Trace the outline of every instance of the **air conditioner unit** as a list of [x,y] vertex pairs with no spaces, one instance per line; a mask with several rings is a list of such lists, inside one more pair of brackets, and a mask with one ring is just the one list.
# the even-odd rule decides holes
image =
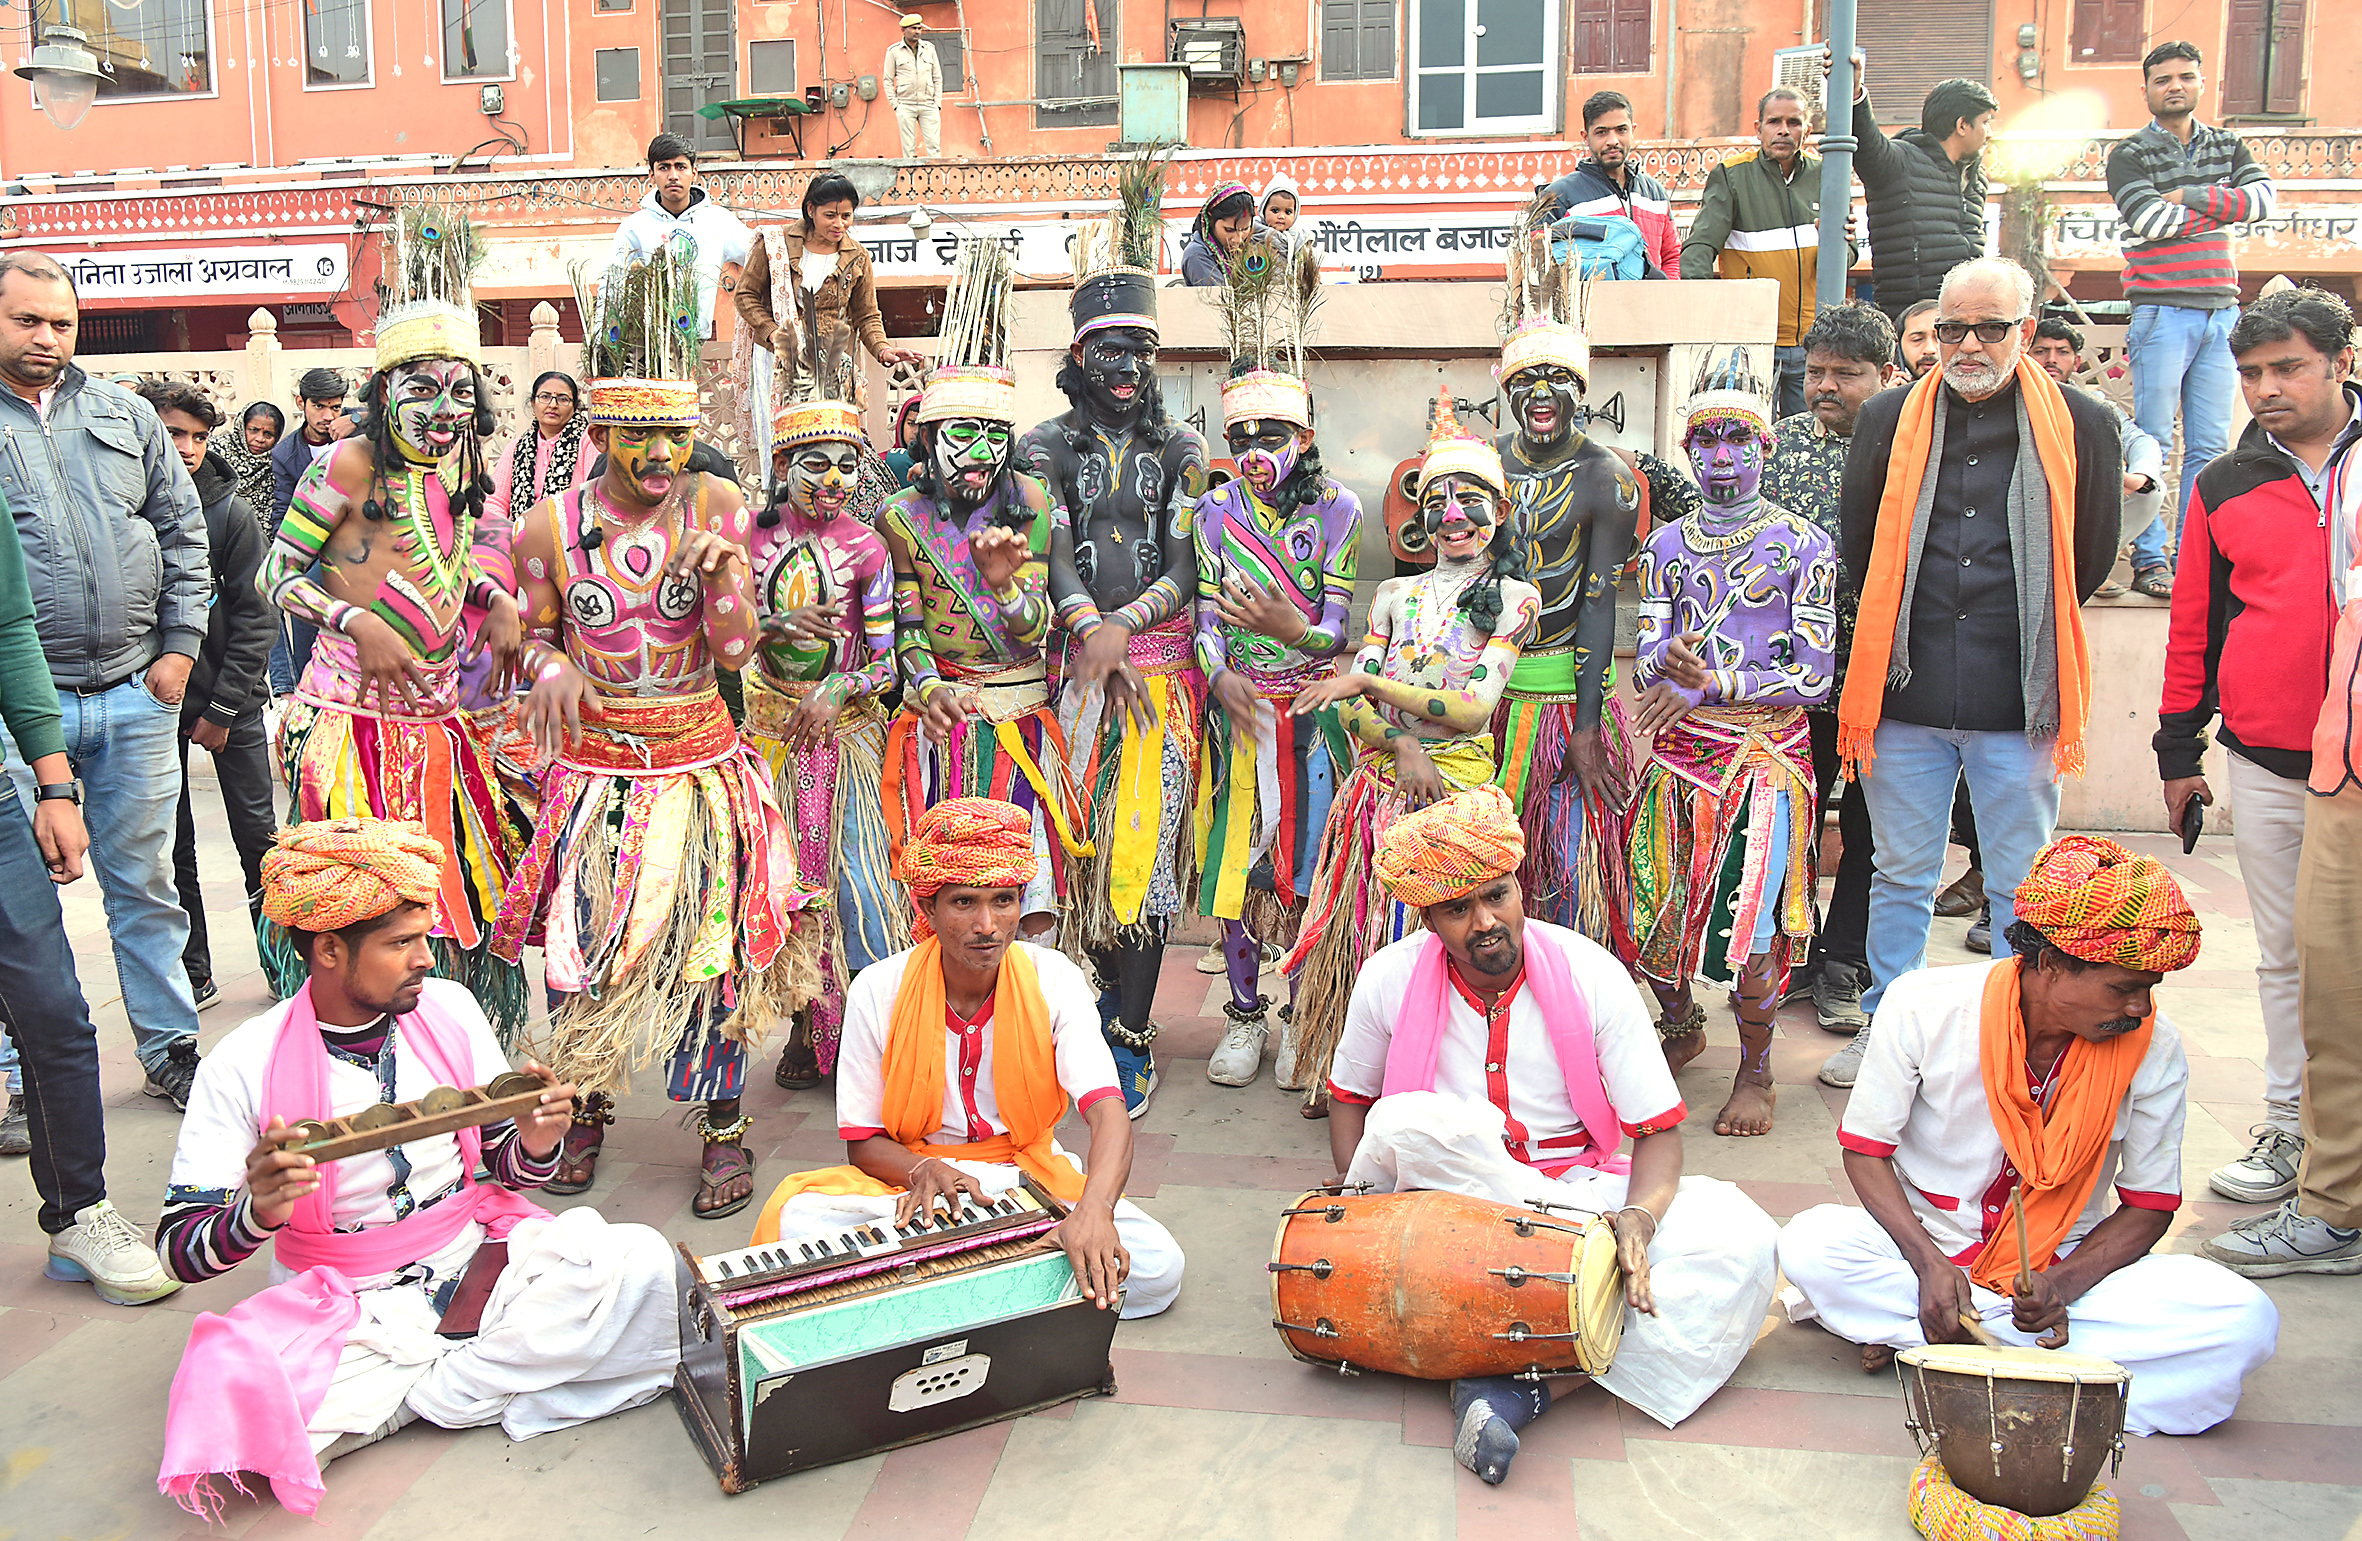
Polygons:
[[1823,110],[1826,82],[1821,65],[1826,50],[1823,44],[1774,50],[1774,87],[1797,91],[1806,103],[1806,117],[1809,123],[1819,119]]
[[1235,90],[1245,79],[1246,65],[1243,21],[1236,18],[1203,17],[1169,22],[1168,61],[1188,67],[1192,90]]

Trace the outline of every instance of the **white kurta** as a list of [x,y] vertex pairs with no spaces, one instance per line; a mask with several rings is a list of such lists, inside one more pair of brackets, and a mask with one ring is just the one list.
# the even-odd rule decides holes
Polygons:
[[[1854,1153],[1891,1158],[1915,1218],[1955,1264],[1970,1263],[2009,1214],[2009,1192],[2018,1182],[1991,1116],[1980,1060],[1982,992],[1991,968],[2016,966],[2005,962],[1916,970],[1891,984],[1841,1126],[1840,1142]],[[2112,1273],[2069,1305],[2069,1349],[2114,1360],[2133,1372],[2126,1423],[2132,1432],[2198,1433],[2232,1415],[2244,1376],[2267,1360],[2276,1346],[2277,1310],[2258,1287],[2202,1257],[2152,1255]],[[1918,1275],[1880,1224],[1858,1207],[1824,1204],[1792,1218],[1779,1237],[1781,1269],[1807,1302],[1791,1318],[1820,1320],[1848,1341],[1906,1347],[1922,1344]],[[2118,1206],[2177,1209],[2188,1071],[2178,1034],[2160,1011],[2149,1047],[2126,1094],[2091,1202],[2071,1228],[2062,1255]],[[1973,1287],[1973,1307],[1997,1337],[2022,1345],[2035,1340],[2012,1327],[2009,1296]]]
[[[1438,1057],[1436,1091],[1401,1092],[1375,1101],[1346,1178],[1378,1191],[1441,1190],[1516,1204],[1548,1202],[1606,1213],[1624,1205],[1629,1179],[1577,1165],[1552,1176],[1567,1150],[1587,1147],[1538,1007],[1524,988],[1512,999],[1505,1030],[1507,1057],[1489,1059],[1495,1030],[1447,984],[1447,1019]],[[1684,1419],[1726,1382],[1761,1331],[1776,1285],[1775,1222],[1737,1188],[1714,1178],[1685,1176],[1650,1246],[1650,1277],[1658,1308],[1654,1317],[1628,1311],[1616,1362],[1598,1381],[1604,1388],[1670,1428]],[[1589,1010],[1602,1079],[1623,1134],[1678,1125],[1683,1108],[1637,988],[1612,955],[1576,934],[1528,918],[1526,932],[1542,931],[1558,944]],[[1357,982],[1331,1084],[1360,1101],[1382,1089],[1385,1056],[1422,934],[1374,954]],[[1510,1117],[1524,1126],[1533,1166],[1511,1154]]]
[[[907,951],[875,962],[855,979],[848,992],[836,1077],[840,1135],[849,1143],[883,1134],[883,1061],[895,1000],[912,953]],[[1113,1057],[1101,1030],[1094,994],[1078,967],[1061,953],[1018,941],[1035,966],[1048,1008],[1058,1080],[1080,1110],[1119,1094]],[[946,1073],[942,1127],[927,1137],[929,1144],[975,1143],[1006,1132],[993,1092],[992,1024],[988,1014],[980,1023],[945,1024]],[[1115,1229],[1131,1260],[1121,1317],[1131,1319],[1157,1314],[1171,1305],[1181,1285],[1186,1259],[1169,1231],[1126,1198],[1114,1206]],[[804,1193],[789,1199],[778,1215],[782,1241],[829,1235],[893,1216],[896,1198]],[[1017,1186],[1022,1173],[1014,1164],[954,1161],[994,1195]],[[1083,1166],[1060,1146],[1057,1153],[1081,1172]]]
[[[309,1424],[315,1449],[343,1454],[419,1415],[448,1428],[497,1423],[519,1440],[647,1402],[669,1387],[678,1355],[678,1309],[670,1244],[644,1225],[607,1225],[594,1210],[575,1210],[552,1221],[526,1221],[509,1236],[510,1257],[473,1340],[438,1337],[436,1291],[461,1276],[486,1233],[472,1222],[441,1251],[396,1272],[352,1279],[362,1313],[342,1351],[328,1395]],[[201,1062],[175,1153],[171,1182],[177,1192],[238,1194],[261,1121],[264,1074],[288,1007],[284,1004],[235,1028]],[[385,1225],[455,1190],[461,1177],[458,1139],[445,1134],[336,1162],[333,1222],[340,1231]],[[480,1008],[463,986],[429,979],[425,990],[467,1032],[470,1085],[481,1085],[510,1068]],[[377,1076],[343,1060],[330,1060],[331,1116],[348,1116],[382,1099]],[[395,1065],[394,1100],[413,1101],[438,1083],[396,1030],[389,1042]],[[276,1284],[295,1275],[274,1256],[270,1275]]]

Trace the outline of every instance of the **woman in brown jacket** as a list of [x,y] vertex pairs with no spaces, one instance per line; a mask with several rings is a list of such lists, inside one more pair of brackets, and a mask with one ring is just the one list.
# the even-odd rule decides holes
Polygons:
[[[791,307],[806,314],[820,344],[811,356],[842,360],[852,378],[821,381],[822,394],[839,399],[860,399],[861,380],[852,343],[854,338],[883,364],[920,363],[925,355],[889,343],[877,304],[871,263],[867,251],[849,232],[860,198],[849,179],[836,172],[818,175],[804,191],[801,219],[758,232],[737,284],[735,304],[754,345],[778,355],[783,313]],[[783,384],[792,361],[780,358]],[[807,292],[812,298],[807,310],[801,300]]]

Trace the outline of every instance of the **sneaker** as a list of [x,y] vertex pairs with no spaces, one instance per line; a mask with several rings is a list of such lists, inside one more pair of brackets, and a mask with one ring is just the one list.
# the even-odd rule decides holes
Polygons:
[[[1781,1006],[1814,996],[1823,971],[1831,966],[1825,958],[1818,968],[1809,964],[1797,966],[1790,970],[1786,988],[1777,1004]],[[1732,1011],[1737,1011],[1737,996],[1735,990],[1731,996]]]
[[182,1286],[165,1272],[154,1247],[107,1201],[102,1200],[77,1212],[72,1226],[51,1237],[44,1276],[59,1282],[89,1282],[102,1299],[116,1305],[140,1305],[174,1294]]
[[[2295,1193],[2305,1145],[2301,1134],[2273,1125],[2255,1126],[2253,1147],[2245,1157],[2214,1172],[2208,1181],[2212,1192],[2229,1199],[2248,1203],[2279,1202]],[[5,1145],[0,1143],[0,1153],[7,1153]]]
[[185,1038],[172,1043],[163,1066],[149,1071],[143,1089],[144,1095],[169,1100],[176,1111],[185,1112],[199,1063],[197,1044],[195,1038]]
[[1111,1044],[1118,1071],[1118,1086],[1124,1098],[1128,1117],[1135,1120],[1142,1116],[1158,1085],[1158,1073],[1151,1052]]
[[1207,947],[1197,960],[1195,966],[1198,973],[1210,975],[1218,975],[1226,972],[1227,964],[1220,944],[1216,943]]
[[218,1003],[221,998],[221,992],[217,983],[211,980],[207,980],[200,983],[192,983],[192,992],[196,1009],[201,1012]]
[[1963,944],[1968,950],[1989,956],[1992,951],[1992,935],[1991,912],[1989,902],[1982,909],[1978,919],[1965,934]]
[[2204,1244],[2201,1254],[2248,1278],[2267,1278],[2299,1273],[2334,1275],[2362,1275],[2362,1229],[2340,1229],[2319,1218],[2301,1215],[2292,1197],[2275,1209],[2237,1222],[2230,1231]]
[[1934,914],[1946,918],[1960,918],[1976,912],[1985,904],[1983,876],[1979,869],[1971,867],[1956,881],[1939,892],[1934,901]]
[[1241,1088],[1252,1084],[1258,1076],[1263,1052],[1269,1035],[1265,1012],[1260,1008],[1249,1016],[1233,1016],[1221,1042],[1209,1059],[1207,1073],[1211,1083]]
[[1867,970],[1829,958],[1824,963],[1812,993],[1819,1024],[1825,1031],[1855,1033],[1868,1024],[1869,1019],[1861,1006]]
[[1819,1072],[1819,1080],[1826,1085],[1841,1089],[1850,1089],[1855,1085],[1873,1028],[1866,1021],[1856,1032],[1851,1041],[1827,1060]]
[[8,1094],[5,1113],[0,1115],[0,1157],[28,1156],[31,1148],[28,1113],[23,1095],[19,1093]]
[[1283,1006],[1278,1009],[1280,1021],[1279,1046],[1274,1059],[1274,1081],[1280,1089],[1293,1092],[1305,1089],[1297,1066],[1297,1047],[1293,1030],[1292,1006]]

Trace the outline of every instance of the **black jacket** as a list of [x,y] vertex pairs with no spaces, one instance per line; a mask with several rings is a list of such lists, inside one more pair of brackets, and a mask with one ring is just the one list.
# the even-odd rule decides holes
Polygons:
[[1984,254],[1987,181],[1980,156],[1958,165],[1920,128],[1905,129],[1890,139],[1879,128],[1867,95],[1854,106],[1855,170],[1866,192],[1876,301],[1891,317],[1919,301],[1935,299],[1942,278],[1953,266]]
[[204,513],[210,547],[212,590],[207,633],[189,677],[182,710],[182,728],[185,733],[201,719],[226,728],[251,711],[259,710],[267,685],[265,671],[276,632],[276,612],[257,587],[256,576],[264,554],[264,540],[258,520],[239,494],[236,476],[219,452],[209,451],[192,476]]

